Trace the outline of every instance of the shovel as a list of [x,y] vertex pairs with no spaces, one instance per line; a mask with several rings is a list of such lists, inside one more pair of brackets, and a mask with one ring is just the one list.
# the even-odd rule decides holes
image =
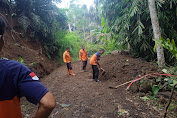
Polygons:
[[100,68],[101,72],[101,76],[102,76],[106,73],[104,69],[102,68]]

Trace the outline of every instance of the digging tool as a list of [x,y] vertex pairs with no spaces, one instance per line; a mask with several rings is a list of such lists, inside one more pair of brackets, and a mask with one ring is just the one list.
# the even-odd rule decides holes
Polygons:
[[102,68],[100,68],[101,72],[101,76],[102,76],[106,73],[104,69]]
[[109,88],[112,89],[116,89],[122,86],[132,82],[132,80],[127,82],[126,82],[117,86],[113,87],[110,86]]

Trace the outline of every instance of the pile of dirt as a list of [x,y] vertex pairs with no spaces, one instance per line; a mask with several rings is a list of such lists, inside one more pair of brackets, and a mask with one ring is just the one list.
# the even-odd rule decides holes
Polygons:
[[[120,53],[115,53],[104,57],[104,62],[101,63],[101,64],[105,70],[105,74],[101,74],[100,79],[100,80],[105,82],[109,82],[113,83],[113,86],[116,86],[129,81],[137,79],[145,75],[155,73],[163,73],[162,71],[158,70],[159,69],[155,67],[153,62],[147,62],[139,58],[134,58],[128,54],[119,52]],[[159,77],[155,75],[152,75],[148,76],[139,81],[134,82],[130,88],[130,91],[136,93],[138,92],[140,97],[148,96],[152,96],[152,85],[157,85],[160,83],[156,82],[156,80],[155,78]],[[157,103],[164,107],[166,107],[165,106],[169,100],[171,93],[171,91],[166,89],[165,88],[160,89],[158,93],[154,96],[159,100],[155,102]],[[177,94],[175,91],[173,98],[174,101],[177,101]],[[125,88],[129,85],[127,84],[119,88]],[[173,113],[170,114],[173,114],[173,116],[177,109],[173,109]],[[166,76],[161,76],[162,80],[165,79]],[[152,106],[154,103],[154,102],[152,99],[151,102]]]
[[104,70],[105,68],[106,74],[101,75],[100,78],[103,82],[104,80],[113,81],[118,83],[122,83],[135,79],[144,75],[152,73],[157,72],[157,68],[154,66],[153,62],[147,62],[139,58],[133,58],[132,56],[123,54],[124,53],[118,53],[116,54],[112,54],[104,57],[105,61],[103,62],[102,63]]
[[[113,82],[116,86],[116,84],[119,85],[129,81],[137,79],[147,74],[156,73],[158,72],[158,68],[155,67],[153,62],[148,62],[140,58],[135,58],[130,55],[127,53],[117,52],[119,53],[114,53],[110,55],[104,57],[104,59],[105,61],[101,63],[101,64],[105,70],[106,73],[101,74],[100,79],[102,81],[108,81]],[[137,92],[150,93],[148,92],[152,91],[152,86],[150,86],[149,82],[149,80],[143,79],[144,83],[143,81],[144,84],[140,84],[140,81],[133,83],[130,89],[133,92]],[[149,76],[147,77],[149,78],[153,78],[155,77]],[[128,87],[128,84],[127,85]]]
[[38,40],[39,39],[33,39],[33,42],[27,35],[25,40],[21,35],[16,34],[12,34],[10,30],[8,29],[5,34],[4,37],[5,41],[5,45],[1,53],[0,52],[1,57],[13,60],[20,61],[19,57],[21,57],[24,62],[24,64],[28,67],[40,77],[40,78],[45,76],[46,75],[50,74],[51,72],[59,66],[60,65],[56,62],[49,60],[47,56],[46,58],[45,52]]

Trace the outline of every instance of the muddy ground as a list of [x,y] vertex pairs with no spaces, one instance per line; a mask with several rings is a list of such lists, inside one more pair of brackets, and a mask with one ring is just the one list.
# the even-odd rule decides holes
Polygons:
[[[153,64],[154,63],[149,63],[139,59],[131,57],[127,55],[116,54],[112,54],[107,56],[102,57],[101,64],[107,73],[100,78],[101,82],[97,83],[91,79],[92,74],[91,73],[92,71],[90,65],[88,65],[87,72],[81,72],[81,66],[80,62],[72,63],[74,71],[77,75],[74,77],[66,75],[66,66],[64,65],[57,69],[48,76],[47,76],[42,79],[42,83],[53,93],[56,99],[57,103],[56,107],[51,114],[50,118],[159,118],[161,112],[137,97],[138,96],[131,91],[126,91],[127,85],[121,87],[117,89],[109,89],[109,86],[114,86],[136,78],[141,75],[152,72],[157,70],[156,69]],[[22,99],[22,110],[25,117],[28,118],[32,117],[34,115],[34,111],[38,108]]]

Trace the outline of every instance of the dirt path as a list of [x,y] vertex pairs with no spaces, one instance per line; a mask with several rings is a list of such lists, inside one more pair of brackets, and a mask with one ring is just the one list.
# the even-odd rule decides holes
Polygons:
[[[152,108],[152,107],[148,105],[143,101],[137,98],[134,94],[130,92],[125,90],[126,86],[120,88],[116,90],[110,89],[109,90],[108,86],[119,84],[132,78],[126,79],[126,75],[121,77],[116,76],[110,81],[104,81],[97,83],[91,79],[91,69],[89,64],[88,67],[88,72],[80,72],[80,62],[76,62],[72,64],[75,72],[77,75],[74,77],[66,75],[66,67],[62,66],[56,70],[48,76],[44,78],[42,82],[54,95],[57,101],[57,105],[50,117],[53,118],[159,118],[159,113]],[[101,63],[107,72],[114,64],[113,59],[115,62],[115,58],[120,60],[129,58],[129,60],[135,60],[133,62],[137,63],[140,60],[131,58],[131,57],[118,54],[118,55],[114,56],[112,55],[106,56],[101,59]],[[31,117],[35,110],[36,110],[36,106],[23,102],[22,108],[26,118]],[[132,68],[135,68],[135,65],[132,65]],[[119,82],[115,80],[124,80]],[[115,66],[120,66],[121,63]],[[129,62],[129,68],[131,65]],[[117,73],[120,71],[118,69]]]

